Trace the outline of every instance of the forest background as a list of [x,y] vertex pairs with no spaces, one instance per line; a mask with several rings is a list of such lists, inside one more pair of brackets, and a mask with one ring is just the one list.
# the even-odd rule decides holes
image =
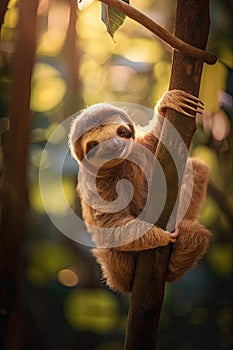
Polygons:
[[[62,160],[64,146],[67,142],[67,132],[60,124],[82,108],[97,102],[112,102],[131,103],[151,108],[168,88],[171,65],[171,51],[163,42],[137,23],[127,18],[112,40],[100,18],[101,4],[97,1],[82,12],[77,12],[72,0],[41,0],[37,15],[37,45],[33,72],[30,105],[31,114],[27,177],[27,195],[24,242],[21,248],[21,258],[23,262],[23,307],[25,315],[25,349],[79,349],[112,350],[122,349],[130,296],[117,294],[109,290],[101,281],[100,273],[88,246],[76,243],[61,233],[51,221],[48,215],[62,217],[66,208],[58,193],[60,175],[56,164],[63,162],[62,186],[68,202],[80,214],[79,203],[75,190],[77,174],[77,166],[68,153]],[[232,131],[233,110],[232,101],[233,92],[232,23],[233,5],[231,1],[211,0],[211,23],[208,49],[220,58],[214,66],[204,66],[200,95],[205,104],[204,118],[197,120],[198,126],[191,148],[191,154],[202,158],[210,166],[211,175],[207,199],[202,209],[200,219],[214,234],[209,251],[197,268],[189,272],[178,282],[167,285],[160,326],[159,349],[192,350],[201,349],[230,349],[232,345],[231,331],[232,313],[231,295],[233,206],[232,163],[233,144]],[[18,9],[16,0],[10,0],[1,34],[0,51],[0,112],[2,141],[4,141],[6,119],[9,115],[12,92],[12,64],[18,32]],[[134,0],[132,5],[144,12],[169,31],[173,32],[176,2],[172,0],[142,1]],[[41,197],[39,175],[41,169],[49,169],[46,179],[47,211]],[[53,132],[60,125],[59,132],[51,139]],[[50,146],[48,151],[43,151],[48,141]]]

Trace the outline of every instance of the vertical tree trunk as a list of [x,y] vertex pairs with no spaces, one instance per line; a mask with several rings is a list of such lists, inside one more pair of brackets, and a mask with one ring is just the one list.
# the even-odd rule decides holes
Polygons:
[[[140,349],[151,350],[156,348],[158,329],[160,314],[164,296],[164,291],[167,267],[169,258],[170,246],[148,251],[140,252],[138,256],[130,307],[129,310],[128,321],[126,333],[125,350],[135,350]],[[208,37],[209,29],[209,0],[177,0],[175,35],[188,43],[205,50]],[[179,89],[190,92],[198,97],[202,70],[203,62],[185,55],[179,52],[174,52],[170,85],[170,89]],[[178,170],[176,167],[163,143],[160,142],[157,149],[156,156],[165,171],[168,196],[164,210],[159,219],[157,224],[165,229],[171,213],[175,204],[178,191],[178,183],[176,175],[176,171],[182,172],[186,162],[186,157],[184,151]],[[172,110],[167,110],[166,117],[173,125],[177,129],[188,149],[195,131],[195,122],[194,118],[186,117]],[[174,149],[177,153],[180,147],[176,140],[172,140]],[[168,137],[166,129],[162,129],[162,137]]]
[[[19,12],[18,37],[15,51],[13,67],[13,75],[12,98],[10,113],[10,130],[6,138],[5,155],[3,170],[1,192],[2,214],[0,241],[0,278],[1,286],[6,289],[6,293],[1,293],[1,305],[7,306],[5,310],[6,321],[9,316],[6,344],[4,349],[15,350],[20,350],[22,347],[22,300],[20,300],[20,293],[19,282],[22,278],[20,266],[20,251],[24,237],[24,210],[26,187],[26,177],[27,155],[30,114],[30,104],[31,82],[32,70],[34,61],[36,29],[36,15],[38,4],[38,0],[21,0],[18,2]],[[10,294],[13,298],[13,284],[16,288],[16,297],[12,299],[8,298]]]
[[6,13],[9,1],[10,0],[1,0],[0,9],[0,30],[4,22],[4,18]]
[[65,42],[63,49],[64,60],[64,64],[67,74],[67,90],[65,102],[65,110],[64,114],[67,117],[75,113],[83,107],[82,90],[82,83],[79,70],[80,66],[81,55],[81,51],[79,47],[80,42],[78,34],[76,28],[76,23],[78,18],[77,11],[77,3],[72,0],[69,0],[70,4],[70,20]]

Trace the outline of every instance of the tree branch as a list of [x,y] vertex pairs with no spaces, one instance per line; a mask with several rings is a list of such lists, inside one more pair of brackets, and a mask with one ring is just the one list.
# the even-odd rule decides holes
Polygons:
[[[138,253],[137,263],[129,311],[125,345],[125,350],[152,350],[156,349],[157,337],[159,321],[164,295],[165,282],[170,251],[170,246],[167,246],[148,251],[143,251]],[[177,3],[175,35],[183,40],[188,41],[205,49],[208,37],[209,27],[209,2],[206,0],[178,0]],[[182,144],[172,139],[173,152],[177,152],[177,157],[180,161],[178,169],[170,155],[163,142],[159,142],[156,153],[156,158],[163,167],[167,182],[167,198],[164,210],[156,225],[166,228],[172,210],[177,198],[178,190],[178,182],[175,175],[177,171],[182,175],[186,160],[186,156],[185,152],[180,153],[179,151]],[[191,93],[198,97],[203,64],[203,61],[195,59],[179,52],[175,51],[173,55],[172,73],[170,83],[170,89],[180,89]],[[166,117],[178,131],[188,149],[196,128],[195,123],[195,118],[189,118],[172,110],[167,110]],[[163,127],[161,140],[165,137],[169,138],[167,128]]]
[[196,58],[205,62],[206,63],[211,65],[215,63],[217,59],[216,56],[203,50],[191,45],[177,37],[171,34],[148,17],[144,14],[135,8],[120,0],[99,0],[102,2],[116,9],[145,27],[164,41],[167,45],[171,47],[177,51],[182,52],[189,56]]

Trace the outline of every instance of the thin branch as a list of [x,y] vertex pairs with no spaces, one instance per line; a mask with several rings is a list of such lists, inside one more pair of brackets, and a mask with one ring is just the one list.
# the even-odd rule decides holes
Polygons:
[[227,199],[223,192],[222,192],[211,182],[209,182],[208,187],[208,193],[217,203],[221,203],[220,207],[222,211],[226,216],[229,220],[233,228],[233,211],[230,205],[230,203],[228,203]]
[[145,27],[161,39],[169,46],[176,50],[194,58],[204,61],[206,63],[211,65],[215,63],[217,59],[215,55],[214,55],[189,44],[166,31],[165,29],[160,26],[151,19],[141,12],[135,8],[120,0],[99,0],[102,2],[118,10]]

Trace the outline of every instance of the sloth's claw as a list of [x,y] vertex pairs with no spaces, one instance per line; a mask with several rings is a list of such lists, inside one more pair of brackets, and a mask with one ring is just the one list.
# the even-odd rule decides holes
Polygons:
[[166,108],[170,108],[175,110],[183,114],[191,117],[195,117],[196,113],[201,114],[202,114],[204,109],[204,105],[203,103],[200,99],[193,95],[187,92],[181,90],[173,89],[175,90],[170,90],[165,93],[158,102],[156,106],[156,111],[160,114],[164,116],[166,111]]

